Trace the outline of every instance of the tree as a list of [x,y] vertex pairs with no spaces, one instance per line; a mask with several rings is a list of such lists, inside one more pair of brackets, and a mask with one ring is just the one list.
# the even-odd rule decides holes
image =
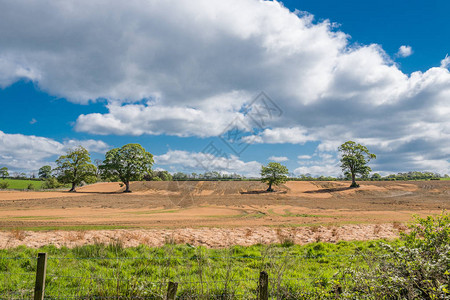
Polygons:
[[147,174],[144,175],[144,180],[149,181],[172,181],[172,176],[168,171],[162,170],[160,171],[151,171]]
[[9,176],[8,168],[7,167],[3,167],[1,168],[0,169],[0,176],[4,179]]
[[283,183],[287,180],[289,172],[286,166],[282,165],[279,163],[273,162],[269,162],[267,166],[262,166],[261,171],[261,181],[267,183],[269,186],[267,190],[269,192],[273,192],[272,185],[278,185]]
[[151,172],[151,168],[154,161],[153,159],[153,155],[145,150],[140,144],[128,144],[118,148],[113,149],[107,152],[102,166],[101,167],[103,176],[108,179],[118,179],[123,182],[126,186],[125,192],[130,192],[129,185],[130,181],[135,181],[142,180],[143,176]]
[[356,143],[352,141],[347,141],[338,148],[338,149],[341,154],[341,168],[345,175],[350,175],[352,180],[350,187],[360,187],[356,182],[356,177],[358,174],[364,177],[368,175],[372,171],[370,167],[367,165],[370,160],[376,159],[376,155],[369,152],[369,150],[365,146]]
[[43,179],[47,179],[51,177],[51,174],[52,170],[51,166],[47,165],[42,167],[41,167],[38,172],[38,174],[39,178]]
[[72,186],[69,192],[75,192],[76,186],[80,185],[82,182],[91,183],[96,182],[96,167],[91,163],[90,154],[84,147],[80,146],[73,149],[68,150],[67,154],[59,157],[56,161],[58,167],[54,170],[58,173],[58,181],[65,183],[70,183]]
[[173,174],[173,180],[186,180],[188,179],[188,175],[184,173],[180,172],[175,172],[177,173]]
[[375,173],[371,176],[371,180],[373,180],[378,181],[382,179],[381,175],[377,173]]
[[167,171],[163,170],[164,171],[158,171],[156,172],[156,176],[162,180],[163,181],[172,181],[173,179],[172,175]]

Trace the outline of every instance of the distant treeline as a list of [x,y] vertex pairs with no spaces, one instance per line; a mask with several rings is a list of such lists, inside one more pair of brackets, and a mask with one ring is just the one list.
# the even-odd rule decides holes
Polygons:
[[[167,171],[153,171],[143,177],[145,181],[183,181],[187,180],[192,181],[215,181],[219,180],[224,181],[259,181],[261,178],[249,178],[235,173],[231,174],[223,174],[219,172],[189,173],[177,172],[172,174]],[[385,176],[375,173],[367,177],[359,178],[357,179],[361,181],[397,181],[420,180],[438,180],[450,178],[449,174],[441,175],[437,173],[412,171],[412,172],[392,174]],[[298,176],[291,174],[288,179],[290,181],[344,181],[351,180],[351,178],[343,176],[338,177],[328,176],[314,176],[307,174]],[[45,180],[45,178],[40,178],[32,175],[28,176],[24,173],[13,173],[2,178],[35,180]]]
[[[358,178],[358,180],[365,181],[396,181],[419,180],[438,180],[448,178],[450,178],[448,174],[442,175],[437,173],[412,171],[412,172],[392,174],[385,176],[381,176],[380,174],[376,173],[366,177]],[[171,179],[160,179],[163,180],[193,180],[191,181],[200,180],[224,180],[222,181],[231,180],[244,180],[248,181],[257,180],[261,180],[258,178],[247,178],[244,176],[237,174],[222,174],[218,172],[190,173],[177,172],[173,174]],[[350,176],[345,177],[345,176],[336,177],[328,176],[312,176],[308,174],[297,176],[293,174],[287,179],[291,181],[344,181],[351,180]],[[152,181],[156,179],[148,179]]]

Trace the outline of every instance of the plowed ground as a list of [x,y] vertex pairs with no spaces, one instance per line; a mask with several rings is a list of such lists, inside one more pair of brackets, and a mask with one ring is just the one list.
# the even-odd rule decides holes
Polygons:
[[426,215],[440,213],[443,209],[450,209],[450,181],[384,182],[363,182],[360,189],[348,189],[349,182],[289,182],[281,186],[273,193],[265,193],[265,184],[249,181],[223,182],[186,182],[135,182],[130,185],[134,193],[122,193],[123,188],[117,183],[100,183],[79,188],[77,193],[59,192],[20,192],[0,191],[0,229],[21,228],[51,228],[77,227],[108,228],[112,227],[129,228],[235,227],[270,225],[278,226],[329,225],[339,225],[343,224],[404,222],[411,219],[412,214]]

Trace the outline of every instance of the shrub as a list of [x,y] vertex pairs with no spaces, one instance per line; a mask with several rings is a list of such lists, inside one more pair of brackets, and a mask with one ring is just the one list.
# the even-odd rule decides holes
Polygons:
[[34,190],[34,186],[33,183],[29,183],[31,184],[28,184],[27,189],[30,190]]
[[5,181],[1,182],[0,183],[0,189],[7,189],[9,186],[9,182]]
[[51,178],[47,178],[42,185],[42,189],[53,189],[58,188],[62,186],[55,177],[49,177]]
[[389,299],[448,299],[450,295],[449,289],[450,271],[450,215],[442,214],[436,217],[416,218],[415,222],[409,226],[410,233],[400,235],[402,244],[395,246],[382,244],[386,254],[369,256],[367,260],[369,267],[358,271],[351,271],[356,285],[354,291],[372,294],[375,298],[379,297]]

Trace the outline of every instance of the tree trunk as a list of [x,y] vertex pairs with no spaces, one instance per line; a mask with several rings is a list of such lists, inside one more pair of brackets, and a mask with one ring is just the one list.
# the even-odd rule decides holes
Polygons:
[[76,189],[76,184],[74,183],[72,183],[72,186],[70,190],[68,191],[71,192],[76,192],[75,187]]
[[359,187],[359,186],[356,182],[356,176],[353,172],[352,174],[352,183],[350,187]]
[[273,192],[272,186],[272,182],[269,182],[269,186],[267,190],[267,192]]
[[125,182],[126,188],[124,192],[125,193],[130,193],[131,191],[129,188],[129,182],[127,182],[129,181]]

